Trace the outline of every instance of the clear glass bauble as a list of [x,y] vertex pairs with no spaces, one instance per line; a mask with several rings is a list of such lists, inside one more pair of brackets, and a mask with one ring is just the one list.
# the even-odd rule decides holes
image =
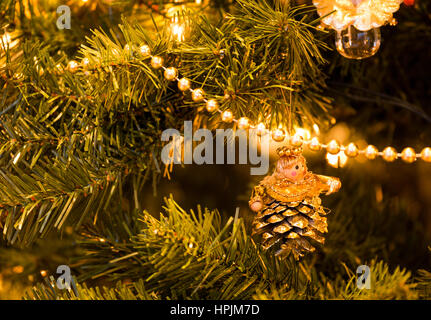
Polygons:
[[381,36],[379,28],[374,28],[367,31],[361,31],[357,29],[352,25],[341,31],[337,31],[336,36],[336,47],[338,52],[345,57],[351,59],[362,59],[370,57],[374,55],[378,50],[380,46],[381,42]]

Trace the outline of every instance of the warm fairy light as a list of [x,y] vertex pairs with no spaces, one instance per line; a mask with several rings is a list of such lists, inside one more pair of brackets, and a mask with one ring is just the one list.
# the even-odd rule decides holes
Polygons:
[[326,157],[328,164],[335,168],[344,167],[346,164],[348,159],[344,152],[340,151],[339,153],[335,154],[330,154],[329,151],[326,155]]
[[195,0],[196,5],[197,4],[201,4],[202,2],[202,0]]
[[103,238],[99,238],[99,242],[105,242],[107,241]]
[[170,22],[171,22],[169,27],[170,29],[171,37],[179,42],[183,41],[185,40],[186,26],[186,22],[184,16],[180,13],[185,9],[184,6],[178,7],[175,6],[168,10],[167,17],[170,17]]
[[313,129],[316,135],[319,135],[320,133],[320,129],[318,125],[317,124],[313,124]]
[[46,277],[47,275],[47,271],[45,270],[41,270],[40,273],[42,276],[42,277]]
[[334,167],[338,167],[338,154],[334,155],[329,153],[326,153],[326,157],[328,164]]
[[171,32],[174,38],[176,38],[176,40],[180,42],[183,41],[184,41],[184,33],[185,29],[184,26],[178,23],[172,23],[171,26]]

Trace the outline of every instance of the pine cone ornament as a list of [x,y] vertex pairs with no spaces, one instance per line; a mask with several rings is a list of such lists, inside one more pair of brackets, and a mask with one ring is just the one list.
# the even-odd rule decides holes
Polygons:
[[330,194],[339,190],[341,184],[338,178],[316,175],[306,169],[306,161],[302,154],[302,149],[296,148],[283,147],[278,150],[280,156],[273,174],[264,178],[259,185],[255,187],[249,204],[251,209],[257,213],[253,222],[253,234],[258,234],[262,236],[262,247],[267,249],[277,244],[276,256],[285,256],[291,253],[297,260],[307,253],[315,251],[315,247],[311,243],[325,243],[324,234],[328,232],[325,208],[321,206],[320,193]]

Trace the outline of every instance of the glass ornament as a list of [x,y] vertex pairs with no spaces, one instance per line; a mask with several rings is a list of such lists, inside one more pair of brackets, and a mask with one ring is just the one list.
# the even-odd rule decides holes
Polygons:
[[381,36],[379,28],[373,28],[367,31],[361,31],[357,29],[352,25],[351,25],[341,31],[337,31],[336,36],[336,47],[338,52],[345,57],[351,59],[362,59],[370,57],[374,55],[378,50],[380,46],[381,42]]

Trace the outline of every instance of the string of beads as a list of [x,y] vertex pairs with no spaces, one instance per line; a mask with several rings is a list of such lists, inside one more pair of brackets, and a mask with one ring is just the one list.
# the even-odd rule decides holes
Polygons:
[[[332,140],[326,144],[320,142],[317,137],[307,139],[298,133],[288,136],[283,128],[277,128],[270,131],[263,122],[253,125],[247,117],[243,117],[236,119],[230,109],[222,110],[219,107],[219,102],[215,98],[207,99],[205,91],[201,88],[192,88],[191,81],[185,77],[179,78],[179,73],[177,68],[173,67],[166,67],[162,57],[151,54],[151,50],[149,46],[145,44],[139,47],[139,53],[145,58],[150,58],[150,64],[155,70],[162,69],[165,78],[169,81],[176,81],[180,91],[185,92],[190,92],[192,101],[205,103],[206,110],[211,113],[215,112],[219,113],[223,122],[228,123],[236,123],[238,129],[254,129],[259,136],[269,134],[272,139],[277,142],[282,142],[286,140],[294,147],[298,147],[307,146],[310,150],[315,151],[325,150],[330,154],[336,155],[342,152],[350,158],[354,158],[360,155],[364,155],[367,159],[372,160],[381,157],[388,162],[392,162],[399,158],[408,163],[412,163],[419,159],[427,162],[431,162],[431,147],[425,147],[420,153],[416,153],[414,149],[410,147],[406,147],[399,153],[394,148],[389,146],[380,151],[373,145],[368,145],[365,149],[361,149],[354,143],[350,143],[346,146],[342,145],[336,140]],[[77,71],[80,66],[85,69],[89,66],[90,62],[88,58],[83,58],[81,64],[73,60],[68,63],[67,69],[72,72]],[[131,50],[127,44],[125,50]]]

